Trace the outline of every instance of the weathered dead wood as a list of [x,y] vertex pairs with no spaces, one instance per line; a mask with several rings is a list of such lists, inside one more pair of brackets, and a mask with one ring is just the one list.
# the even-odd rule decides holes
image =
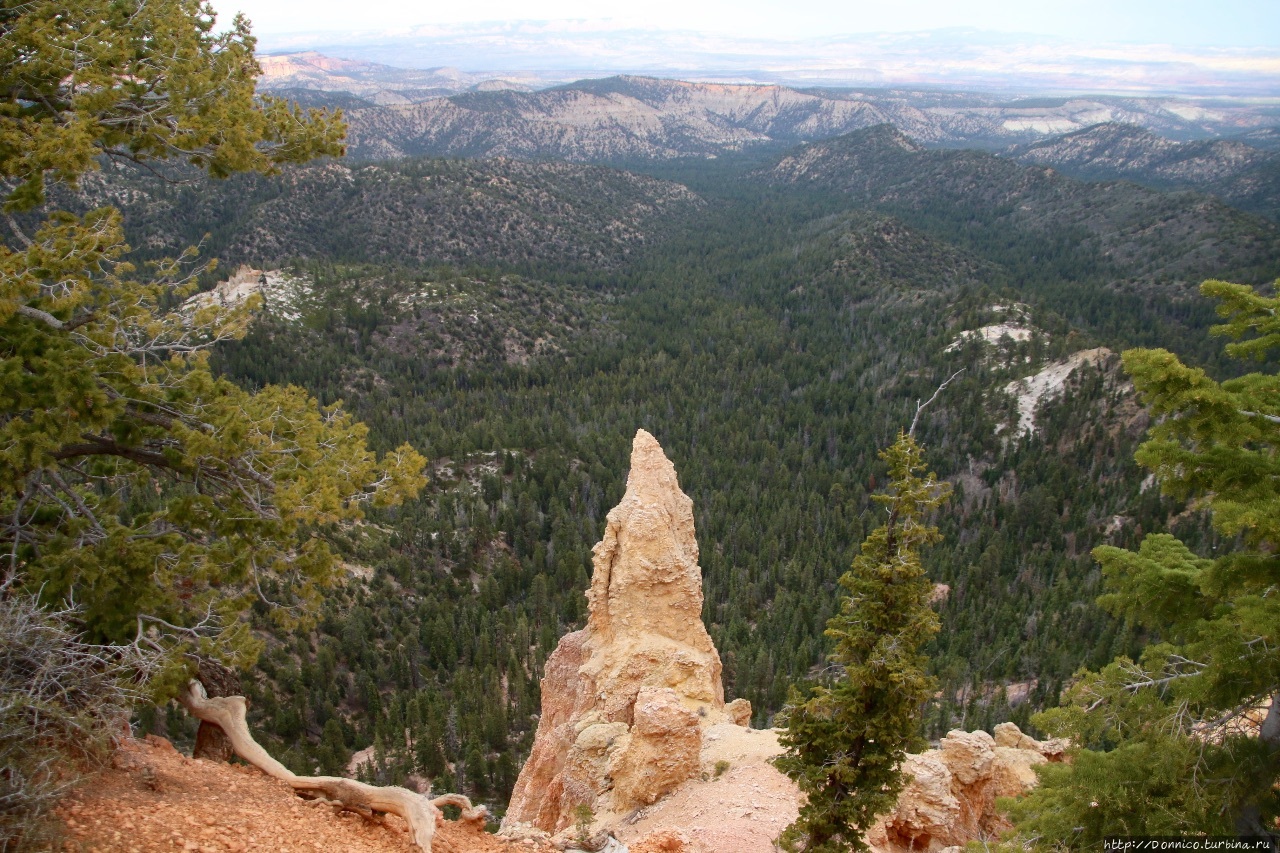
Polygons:
[[196,719],[219,726],[226,733],[236,754],[265,773],[285,782],[302,795],[323,799],[362,814],[389,813],[402,817],[408,824],[412,841],[422,853],[430,853],[437,820],[443,818],[441,807],[451,805],[461,808],[460,821],[483,824],[487,813],[483,806],[473,807],[468,797],[457,794],[446,794],[432,799],[401,787],[391,786],[379,787],[340,777],[312,777],[296,775],[275,759],[252,737],[246,722],[246,700],[241,696],[209,698],[200,681],[192,679],[178,699]]
[[[239,677],[235,671],[207,658],[199,658],[197,676],[209,698],[228,697],[242,694],[242,687]],[[234,751],[228,737],[220,727],[212,723],[201,720],[192,753],[194,758],[223,762],[229,761]]]

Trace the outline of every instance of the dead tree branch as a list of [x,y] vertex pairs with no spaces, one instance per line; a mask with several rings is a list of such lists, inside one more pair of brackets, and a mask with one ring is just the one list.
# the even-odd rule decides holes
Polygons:
[[954,373],[939,385],[928,400],[923,402],[918,401],[916,411],[907,434],[913,437],[920,416],[924,409],[934,402],[943,390],[966,369],[962,368]]
[[246,722],[246,700],[240,696],[209,698],[201,682],[193,679],[178,699],[191,714],[202,721],[217,725],[226,733],[236,754],[268,775],[286,782],[298,793],[339,804],[344,808],[363,813],[393,813],[407,820],[412,841],[422,853],[430,853],[437,819],[442,817],[441,806],[454,805],[462,809],[460,820],[468,822],[483,822],[486,816],[484,806],[473,807],[469,799],[459,794],[447,794],[431,799],[404,788],[393,786],[379,787],[340,777],[310,777],[296,775],[275,759],[252,737]]

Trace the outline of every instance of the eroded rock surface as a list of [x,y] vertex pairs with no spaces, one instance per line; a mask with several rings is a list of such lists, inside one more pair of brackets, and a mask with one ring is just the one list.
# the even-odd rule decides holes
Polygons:
[[962,845],[974,839],[997,835],[1009,826],[994,806],[997,798],[1023,795],[1039,782],[1033,767],[1047,762],[1063,760],[1067,743],[1059,740],[1040,742],[1024,734],[1012,722],[997,725],[995,738],[985,732],[951,731],[937,748],[918,755],[908,755],[904,767],[913,778],[902,793],[894,810],[873,828],[866,839],[877,853],[936,853],[947,847]]
[[[542,714],[531,755],[521,772],[503,826],[504,834],[572,832],[579,805],[593,810],[592,832],[611,831],[632,849],[705,853],[773,853],[773,840],[796,816],[801,798],[798,788],[769,763],[781,751],[775,730],[750,730],[751,707],[744,699],[724,704],[720,659],[701,621],[703,595],[690,499],[680,490],[674,468],[654,438],[642,430],[635,436],[626,495],[609,514],[604,536],[595,548],[587,627],[564,637],[548,661],[542,684]],[[1036,784],[1035,765],[1063,759],[1066,743],[1034,741],[1011,724],[1001,724],[994,733],[952,731],[935,750],[907,757],[904,768],[913,776],[894,810],[866,838],[876,853],[934,853],[998,831],[1004,825],[995,808],[996,798],[1021,794]]]
[[586,805],[603,821],[652,803],[699,772],[703,730],[716,723],[750,721],[750,705],[739,699],[725,710],[720,658],[701,620],[703,596],[691,501],[680,489],[674,468],[653,436],[641,429],[634,440],[626,494],[608,516],[604,536],[594,549],[587,627],[564,637],[547,662],[542,685],[542,712],[531,755],[518,778],[503,828],[513,831],[523,825],[555,833],[574,824],[576,807]]

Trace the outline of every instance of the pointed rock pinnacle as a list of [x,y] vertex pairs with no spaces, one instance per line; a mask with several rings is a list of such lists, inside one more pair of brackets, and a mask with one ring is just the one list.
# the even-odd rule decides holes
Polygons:
[[698,772],[703,726],[728,721],[747,723],[750,705],[739,699],[726,710],[718,654],[702,621],[703,592],[691,499],[680,490],[675,468],[652,434],[640,429],[634,438],[626,493],[608,514],[603,539],[594,547],[588,623],[583,630],[566,635],[548,660],[542,684],[542,712],[532,752],[517,781],[503,826],[529,825],[554,833],[570,826],[577,806],[589,805],[597,815],[623,815],[654,801]]

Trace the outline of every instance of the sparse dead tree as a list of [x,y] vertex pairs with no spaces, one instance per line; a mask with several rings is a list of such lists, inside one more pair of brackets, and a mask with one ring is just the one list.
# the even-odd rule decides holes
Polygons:
[[[211,699],[239,695],[242,690],[240,678],[235,670],[207,658],[199,658],[197,665],[197,677]],[[192,753],[192,757],[222,762],[229,761],[234,752],[230,739],[218,725],[201,720]]]
[[412,843],[423,853],[430,853],[438,819],[443,819],[442,806],[457,806],[461,811],[460,822],[483,825],[487,816],[484,806],[474,807],[468,798],[459,794],[446,794],[432,798],[398,786],[375,786],[340,777],[296,775],[274,758],[253,738],[246,721],[246,701],[243,696],[209,697],[200,681],[192,679],[178,700],[196,719],[219,727],[226,735],[235,753],[242,759],[274,778],[284,781],[302,796],[326,801],[338,807],[370,817],[383,812],[398,815],[408,823]]

